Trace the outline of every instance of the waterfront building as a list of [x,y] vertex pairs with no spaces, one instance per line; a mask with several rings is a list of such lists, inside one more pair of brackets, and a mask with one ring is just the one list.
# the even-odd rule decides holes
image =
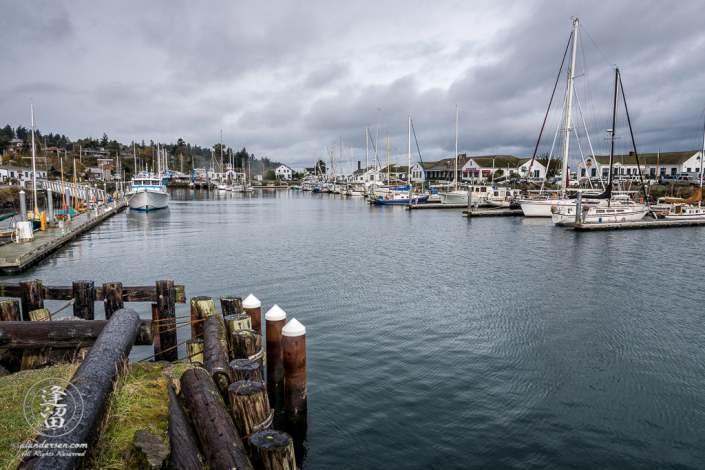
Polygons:
[[415,183],[421,183],[426,181],[426,177],[424,173],[427,173],[429,169],[437,165],[438,162],[422,162],[424,163],[418,162],[412,166],[411,173],[411,181]]
[[[520,159],[511,155],[490,155],[488,156],[477,156],[469,158],[462,167],[462,180],[468,182],[480,180],[485,181],[492,179],[491,176],[494,172],[495,177],[510,177],[516,173],[521,177],[532,177],[545,178],[546,174],[546,169],[538,160],[534,160],[533,165],[531,165],[531,158]],[[502,174],[497,174],[499,170]]]
[[[22,181],[28,181],[33,179],[32,168],[11,166],[12,165],[0,165],[0,177],[2,181],[6,181],[10,179],[14,179]],[[47,170],[37,168],[37,180],[47,180]]]
[[274,171],[276,178],[291,179],[293,174],[293,173],[292,169],[285,165],[284,164],[280,164],[280,165],[276,167]]
[[466,154],[458,154],[457,167],[458,175],[455,175],[456,165],[456,158],[446,158],[435,163],[435,165],[427,169],[426,170],[429,180],[433,182],[451,182],[454,180],[461,181],[460,177],[461,169],[466,165],[469,160]]
[[[701,151],[670,152],[639,154],[639,164],[643,177],[651,179],[657,179],[657,175],[661,177],[666,176],[672,176],[683,173],[688,173],[699,178],[701,163]],[[578,177],[601,177],[607,180],[609,169],[609,156],[588,156],[585,160],[578,163]],[[622,177],[639,176],[635,154],[632,150],[628,155],[614,155],[613,174]]]

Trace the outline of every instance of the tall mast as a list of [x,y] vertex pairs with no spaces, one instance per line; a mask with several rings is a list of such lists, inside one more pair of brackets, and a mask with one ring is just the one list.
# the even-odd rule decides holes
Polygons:
[[157,157],[158,155],[157,162],[157,175],[159,176],[161,172],[161,151],[159,137],[158,139],[158,146]]
[[[612,188],[613,170],[614,145],[615,141],[616,121],[616,113],[618,97],[618,88],[620,77],[620,73],[618,67],[615,70],[615,87],[613,107],[612,134],[611,132],[610,160],[609,171],[608,189],[611,193]],[[608,204],[609,206],[609,199]]]
[[562,167],[562,194],[565,195],[567,184],[567,172],[569,153],[570,127],[571,123],[571,116],[573,93],[574,72],[577,46],[577,37],[579,21],[576,17],[573,24],[573,43],[571,63],[571,67],[568,72],[567,96],[566,105],[566,116],[564,128],[565,135],[564,142],[563,162]]
[[387,131],[387,156],[388,158],[387,163],[388,163],[387,167],[388,171],[388,175],[387,184],[390,185],[391,185],[390,176],[390,159],[389,140],[389,135]]
[[368,127],[366,124],[366,133],[365,131],[366,137],[366,157],[365,182],[367,182],[369,177],[369,142]]
[[[409,184],[409,190],[411,193],[411,184],[410,175],[411,175],[410,171],[411,165],[410,166],[411,160],[411,119],[409,116],[409,121],[408,128],[409,126],[408,135],[408,176],[407,181]],[[410,192],[409,203],[411,203],[411,194]]]
[[455,151],[455,166],[454,185],[454,189],[458,190],[457,189],[458,164],[458,105],[456,105],[456,128]]
[[[33,179],[33,187],[34,207],[34,211],[33,218],[37,219],[38,211],[37,200],[37,196],[36,169],[35,154],[36,156],[35,143],[35,137],[34,135],[35,131],[34,127],[33,108],[33,103],[31,100],[31,113],[32,135],[32,157]],[[45,147],[46,150],[46,144]]]
[[[704,129],[703,143],[700,161],[701,161],[700,172],[700,187],[702,190],[703,184],[703,160],[705,157],[705,126]],[[699,207],[701,203],[699,200]]]
[[223,174],[224,173],[223,168],[223,154],[222,135],[222,129],[221,131],[220,147],[221,167],[221,174]]
[[136,148],[135,137],[133,133],[133,150],[134,168],[134,173],[136,176],[137,172],[137,165],[136,152]]

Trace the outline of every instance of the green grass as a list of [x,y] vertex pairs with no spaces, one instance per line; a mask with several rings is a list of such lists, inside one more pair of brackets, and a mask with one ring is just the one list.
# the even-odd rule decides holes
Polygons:
[[20,461],[21,451],[17,446],[29,439],[34,439],[37,435],[30,427],[24,418],[23,404],[26,393],[37,381],[48,378],[61,378],[69,381],[78,367],[78,364],[65,364],[48,368],[19,372],[0,378],[0,421],[0,468],[7,469],[16,468]]

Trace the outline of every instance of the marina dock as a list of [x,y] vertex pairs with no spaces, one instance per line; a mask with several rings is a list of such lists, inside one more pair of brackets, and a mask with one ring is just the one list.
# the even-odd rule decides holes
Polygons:
[[462,215],[466,217],[492,217],[515,216],[524,216],[522,209],[480,209],[482,210],[467,211],[463,211]]
[[649,229],[660,228],[688,227],[705,225],[705,220],[679,220],[658,219],[654,220],[645,220],[634,222],[604,223],[591,223],[587,224],[571,222],[563,224],[562,227],[578,231],[594,231],[617,230]]
[[29,268],[46,257],[53,252],[78,236],[88,231],[108,218],[124,210],[127,204],[123,201],[99,206],[97,216],[91,211],[73,217],[71,222],[66,223],[65,232],[62,236],[62,230],[57,226],[48,228],[44,231],[34,230],[34,238],[28,242],[14,243],[8,238],[5,244],[0,246],[0,274],[10,274],[19,273]]
[[456,204],[428,203],[421,204],[406,204],[407,209],[411,210],[422,209],[463,209],[467,208],[467,204],[462,203],[460,204]]

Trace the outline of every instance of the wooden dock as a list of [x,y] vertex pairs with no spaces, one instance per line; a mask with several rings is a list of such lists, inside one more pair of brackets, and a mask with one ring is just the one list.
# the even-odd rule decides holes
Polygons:
[[44,231],[34,230],[34,239],[21,243],[15,243],[7,239],[6,243],[0,247],[0,274],[14,274],[22,272],[44,259],[50,254],[64,245],[127,207],[126,201],[117,202],[117,207],[111,207],[112,204],[99,206],[97,216],[91,211],[73,217],[71,222],[66,222],[66,233],[61,236],[62,230],[57,227],[51,227]]
[[423,203],[419,204],[406,204],[406,208],[410,210],[425,209],[466,209],[468,205],[464,203],[460,204],[454,204],[432,203]]
[[653,220],[648,219],[643,221],[615,223],[578,223],[572,222],[563,224],[562,227],[578,231],[594,231],[617,230],[652,229],[659,228],[689,227],[698,226],[705,226],[705,220],[677,220],[659,219]]
[[478,209],[480,210],[467,211],[463,211],[462,215],[466,217],[495,217],[518,216],[524,216],[522,209]]

